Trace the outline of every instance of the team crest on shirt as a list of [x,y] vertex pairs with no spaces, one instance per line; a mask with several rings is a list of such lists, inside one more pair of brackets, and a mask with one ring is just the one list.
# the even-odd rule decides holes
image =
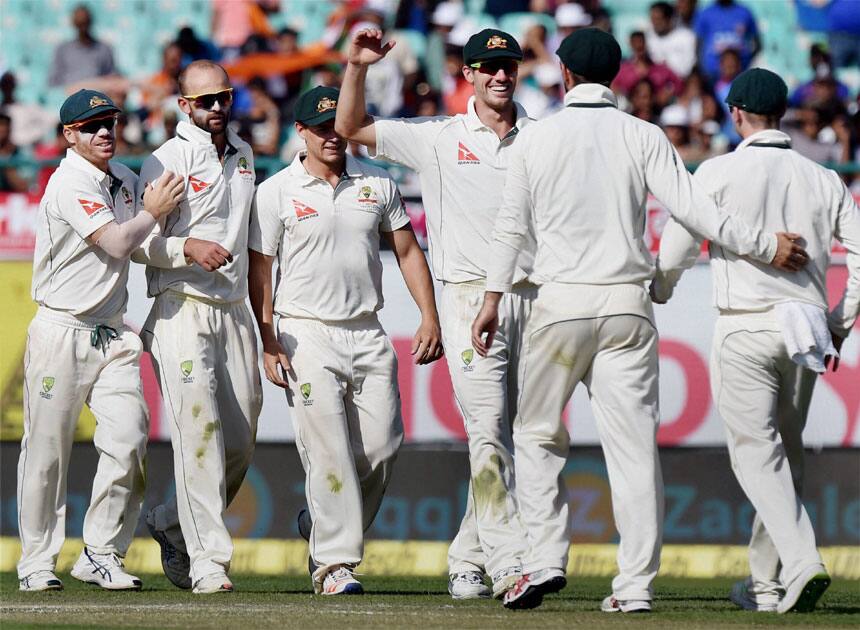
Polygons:
[[318,212],[313,208],[296,199],[292,199],[296,215],[298,221],[303,221],[303,220],[318,216]]
[[373,190],[370,185],[364,185],[359,190],[358,201],[361,203],[374,203],[374,204],[378,202],[377,198]]
[[458,143],[458,165],[471,164],[480,164],[479,158],[469,149],[461,142]]
[[463,363],[462,372],[470,372],[474,370],[474,366],[472,364],[474,357],[474,351],[471,347],[461,352],[461,359]]
[[201,191],[209,187],[212,183],[205,182],[193,176],[189,175],[188,180],[193,192],[196,193]]
[[304,383],[300,385],[300,391],[303,398],[303,402],[304,406],[313,406],[313,400],[314,399],[310,398],[311,394],[311,383]]
[[492,35],[488,40],[486,44],[486,49],[507,49],[507,39],[503,38],[498,35]]
[[87,215],[91,217],[100,211],[106,208],[105,204],[94,201],[79,198],[78,201],[81,206]]
[[124,201],[126,205],[133,205],[133,197],[131,193],[126,186],[122,186],[121,191],[122,196]]
[[244,155],[239,157],[238,164],[238,170],[239,174],[244,175],[249,175],[253,174],[251,170],[249,170],[249,165],[247,160]]
[[189,383],[193,383],[195,379],[191,376],[193,369],[193,360],[185,360],[180,363],[180,370],[183,376],[182,382],[187,384]]
[[51,376],[47,376],[42,378],[42,391],[40,392],[40,396],[45,399],[52,399],[53,395],[50,393],[55,383],[55,377]]

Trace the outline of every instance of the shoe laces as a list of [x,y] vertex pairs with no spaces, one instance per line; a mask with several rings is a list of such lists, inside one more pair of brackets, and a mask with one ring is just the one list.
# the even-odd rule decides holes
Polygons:
[[91,552],[88,553],[90,562],[109,566],[113,567],[124,568],[124,564],[121,558],[117,554],[113,552],[105,554],[98,554]]
[[455,576],[455,580],[462,581],[472,584],[483,584],[483,577],[480,572],[474,571],[469,571],[465,572],[461,572]]
[[352,572],[346,567],[340,567],[333,571],[329,572],[328,577],[335,581],[339,581],[345,579],[349,579],[353,577]]

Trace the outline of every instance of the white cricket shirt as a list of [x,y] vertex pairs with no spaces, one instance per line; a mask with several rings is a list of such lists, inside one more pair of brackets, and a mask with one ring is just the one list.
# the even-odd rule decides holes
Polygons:
[[32,298],[40,305],[78,317],[109,320],[125,312],[127,296],[128,259],[116,259],[94,244],[87,243],[86,238],[99,228],[115,220],[120,224],[134,217],[135,207],[134,194],[137,176],[121,163],[109,162],[109,173],[103,172],[73,150],[68,149],[58,168],[51,176],[40,204],[37,221],[32,286]]
[[[252,149],[231,130],[227,132],[228,145],[221,164],[209,133],[184,120],[177,125],[176,136],[157,149],[143,164],[136,196],[140,204],[145,185],[157,179],[166,169],[182,177],[186,181],[185,196],[178,208],[168,215],[134,256],[135,261],[147,263],[148,292],[152,297],[168,290],[219,302],[233,302],[243,300],[247,295],[247,237],[255,180]],[[232,253],[233,261],[211,273],[196,264],[172,266],[169,261],[181,258],[184,240],[189,237],[214,241]],[[161,249],[158,235],[166,237],[169,244],[166,255]]]
[[409,219],[397,186],[384,169],[362,163],[347,154],[344,174],[335,189],[327,181],[308,174],[302,161],[306,153],[302,151],[290,165],[261,184],[256,192],[248,247],[270,257],[278,254],[278,276],[273,310],[281,316],[309,318],[325,321],[346,321],[373,314],[383,307],[382,284],[382,265],[379,252],[380,231],[390,232],[408,225]]
[[[598,316],[644,309],[642,286],[654,275],[651,256],[644,240],[647,196],[650,191],[683,223],[741,252],[770,261],[776,252],[776,236],[752,231],[738,219],[717,211],[713,202],[688,174],[680,157],[660,128],[618,110],[612,90],[597,84],[584,84],[574,87],[566,96],[564,110],[532,124],[522,132],[511,152],[502,207],[496,220],[487,284],[488,291],[509,291],[517,275],[517,259],[532,226],[537,238],[537,249],[531,281],[541,285],[576,286],[580,294],[570,293],[584,313]],[[616,306],[606,295],[605,289],[623,284]],[[637,296],[632,305],[627,298],[627,294]],[[588,286],[598,287],[599,293],[586,290]],[[603,296],[596,302],[593,295]]]
[[[510,151],[520,131],[531,121],[521,106],[517,105],[516,122],[510,133],[502,140],[477,117],[474,95],[469,101],[467,113],[453,116],[397,119],[375,119],[376,153],[375,157],[400,164],[415,170],[419,176],[427,222],[432,270],[438,281],[453,282],[484,280],[489,263],[491,230],[501,203],[501,197]],[[531,270],[532,250],[526,243],[519,258],[515,277],[517,282],[526,278]]]
[[[815,163],[791,149],[791,138],[779,130],[765,130],[747,137],[734,152],[705,161],[694,175],[720,208],[742,218],[749,225],[767,232],[787,231],[802,234],[803,245],[810,257],[809,263],[798,273],[784,272],[756,261],[740,257],[720,245],[710,244],[710,252],[715,305],[723,311],[766,311],[781,302],[796,301],[810,303],[827,310],[826,272],[829,265],[833,237],[839,239],[849,252],[846,260],[850,279],[841,303],[830,315],[830,328],[844,336],[852,326],[860,310],[860,211],[838,174]],[[701,240],[670,219],[662,235],[654,289],[660,299],[668,299],[682,272],[694,263],[700,250]]]

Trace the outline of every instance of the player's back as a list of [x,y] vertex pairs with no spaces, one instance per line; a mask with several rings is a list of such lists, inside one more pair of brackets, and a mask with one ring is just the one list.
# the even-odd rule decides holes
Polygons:
[[742,258],[723,248],[711,245],[710,251],[713,265],[716,304],[722,309],[745,310],[763,310],[778,302],[797,300],[827,307],[827,298],[825,278],[830,259],[832,240],[837,227],[838,215],[846,190],[835,172],[826,169],[791,149],[788,136],[776,130],[768,130],[751,135],[733,153],[706,161],[695,175],[722,210],[736,215],[753,228],[768,232],[788,231],[801,234],[810,261],[801,273],[789,273],[747,258]]

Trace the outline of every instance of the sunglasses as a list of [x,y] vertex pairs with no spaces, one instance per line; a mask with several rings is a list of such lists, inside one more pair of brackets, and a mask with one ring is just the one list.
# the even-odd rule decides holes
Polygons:
[[487,61],[469,64],[471,68],[476,69],[484,73],[495,75],[502,68],[508,76],[516,73],[520,62],[513,59],[496,59]]
[[116,115],[111,115],[110,117],[98,118],[70,125],[66,125],[66,127],[87,134],[95,134],[99,132],[103,126],[108,132],[113,130],[116,123]]
[[220,106],[225,107],[231,103],[233,99],[233,88],[228,88],[218,92],[205,94],[193,95],[184,95],[181,97],[193,103],[199,108],[209,110],[214,107],[216,100]]

